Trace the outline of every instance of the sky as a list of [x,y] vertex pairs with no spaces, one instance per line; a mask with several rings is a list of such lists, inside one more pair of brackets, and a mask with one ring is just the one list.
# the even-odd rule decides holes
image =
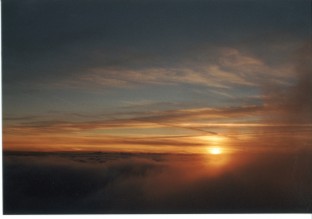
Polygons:
[[245,150],[252,151],[274,151],[311,150],[312,114],[312,47],[311,2],[307,0],[180,0],[130,0],[126,1],[118,0],[66,0],[2,0],[2,54],[3,64],[2,77],[3,99],[3,149],[9,151],[104,151],[170,153],[204,153],[216,147],[226,153],[233,153]]

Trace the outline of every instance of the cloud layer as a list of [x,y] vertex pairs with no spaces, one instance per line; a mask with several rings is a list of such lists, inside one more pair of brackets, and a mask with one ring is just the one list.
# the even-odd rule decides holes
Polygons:
[[312,192],[310,186],[312,176],[308,168],[311,164],[310,154],[303,151],[295,154],[260,154],[245,153],[229,157],[228,161],[221,163],[215,158],[208,155],[203,156],[193,155],[139,154],[69,154],[13,154],[4,156],[4,214],[38,214],[113,213],[275,213],[298,212],[302,213],[311,211],[311,201]]

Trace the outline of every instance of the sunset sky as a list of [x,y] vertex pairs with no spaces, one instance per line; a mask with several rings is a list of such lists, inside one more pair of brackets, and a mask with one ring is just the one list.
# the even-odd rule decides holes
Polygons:
[[2,76],[3,98],[3,149],[9,151],[104,151],[174,153],[214,153],[221,149],[223,153],[235,153],[241,151],[290,151],[304,148],[311,150],[312,134],[312,45],[311,4],[309,0],[168,0],[101,0],[2,0],[3,71]]

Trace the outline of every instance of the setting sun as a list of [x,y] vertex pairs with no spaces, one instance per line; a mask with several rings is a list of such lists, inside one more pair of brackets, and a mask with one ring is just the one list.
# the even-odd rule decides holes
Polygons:
[[213,147],[215,148],[209,148],[208,151],[210,154],[217,155],[222,153],[222,149],[218,147]]

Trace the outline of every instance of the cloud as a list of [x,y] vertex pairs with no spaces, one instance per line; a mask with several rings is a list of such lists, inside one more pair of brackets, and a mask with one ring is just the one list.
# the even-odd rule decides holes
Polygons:
[[[46,214],[83,213],[209,213],[302,213],[311,211],[311,201],[312,192],[310,187],[311,175],[307,167],[311,166],[310,154],[303,151],[295,154],[259,154],[245,153],[233,155],[229,161],[222,166],[214,166],[209,156],[187,155],[102,153],[102,154],[71,153],[55,154],[13,154],[4,156],[4,214],[35,214],[42,213]],[[99,162],[93,162],[95,158]]]
[[[70,78],[59,82],[57,86],[82,87],[115,88],[130,88],[136,86],[150,85],[150,86],[173,85],[179,85],[184,84],[200,86],[205,86],[216,89],[229,89],[235,87],[258,87],[269,78],[272,83],[278,83],[284,85],[289,85],[290,81],[293,77],[291,65],[270,66],[263,60],[249,54],[244,54],[236,48],[203,48],[202,51],[191,51],[191,53],[199,52],[204,57],[202,61],[197,61],[190,58],[186,61],[183,57],[179,62],[172,65],[161,66],[155,65],[151,65],[139,67],[135,64],[136,67],[127,66],[90,67],[85,73],[74,78]],[[208,58],[215,55],[215,59]],[[141,65],[147,61],[144,59]]]
[[309,41],[304,45],[296,52],[294,61],[295,65],[296,81],[293,86],[286,87],[276,86],[278,85],[264,87],[265,95],[265,104],[269,106],[278,110],[280,115],[277,116],[274,120],[278,122],[305,123],[312,123],[311,117],[312,107],[311,103],[312,103],[311,91],[312,81],[312,76],[311,65],[312,55],[310,47],[311,47],[311,41]]
[[[77,156],[73,154],[57,156],[33,156],[23,155],[12,163],[10,157],[6,161],[6,167],[5,176],[6,180],[5,199],[7,213],[52,213],[73,213],[77,210],[78,213],[86,213],[90,210],[95,212],[109,212],[111,208],[117,205],[116,201],[123,200],[117,195],[118,191],[115,186],[124,181],[128,182],[137,178],[140,180],[154,173],[162,171],[163,165],[149,158],[132,157],[116,154],[99,156],[95,155],[87,156],[83,154]],[[98,157],[108,163],[103,164],[91,163],[89,159]],[[127,193],[134,203],[137,195],[130,190]],[[19,174],[23,178],[23,183],[19,185],[17,178]],[[77,164],[76,158],[82,160]],[[102,192],[109,192],[103,196]],[[131,204],[131,201],[127,204]]]
[[[209,141],[197,139],[198,136],[213,136],[218,135],[229,139],[228,146],[234,150],[240,150],[246,148],[257,151],[262,150],[295,150],[301,147],[307,147],[311,139],[310,134],[312,125],[308,123],[280,121],[275,120],[286,114],[280,114],[281,110],[271,106],[262,106],[252,105],[250,106],[215,108],[200,108],[158,111],[150,112],[122,114],[119,117],[117,112],[112,119],[93,120],[98,116],[84,118],[84,121],[67,120],[44,120],[38,121],[26,120],[4,125],[4,149],[9,150],[37,150],[41,151],[60,150],[111,150],[116,151],[116,147],[120,150],[149,151],[180,151],[198,152],[209,145]],[[269,120],[271,115],[274,120]]]
[[116,119],[98,120],[96,121],[92,120],[81,122],[77,122],[62,120],[56,120],[26,121],[6,127],[6,130],[13,130],[18,131],[27,130],[44,130],[47,132],[74,131],[72,132],[79,131],[99,129],[124,128],[127,127],[140,128],[171,127],[179,127],[179,123],[184,122],[188,122],[201,119],[208,120],[212,122],[222,119],[235,118],[247,118],[261,115],[265,109],[261,106],[253,106],[232,107],[218,108],[201,108],[187,109],[173,110],[149,112],[136,113],[133,115],[130,111],[129,115],[133,117],[123,119],[119,118],[118,114],[115,115]]

